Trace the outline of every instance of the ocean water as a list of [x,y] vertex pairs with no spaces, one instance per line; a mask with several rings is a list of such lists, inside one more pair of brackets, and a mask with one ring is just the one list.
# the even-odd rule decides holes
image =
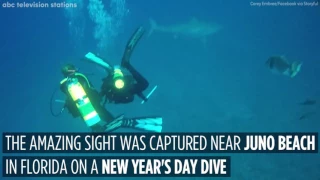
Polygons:
[[[320,7],[316,3],[312,6],[306,2],[303,6],[293,5],[258,5],[263,1],[181,0],[105,0],[75,1],[41,0],[34,3],[48,3],[48,7],[17,7],[17,3],[32,3],[33,1],[1,1],[0,49],[1,59],[0,71],[1,85],[1,132],[88,132],[89,130],[80,119],[74,119],[65,111],[58,119],[50,114],[50,97],[63,78],[60,72],[61,65],[69,62],[74,64],[89,77],[96,87],[100,89],[101,79],[106,75],[103,69],[82,60],[85,54],[90,51],[98,54],[114,64],[119,63],[127,41],[136,28],[141,25],[148,31],[150,30],[149,18],[153,19],[163,27],[185,25],[180,31],[186,32],[191,19],[196,18],[204,22],[218,24],[223,28],[205,39],[188,36],[179,36],[175,33],[167,33],[155,31],[149,36],[144,36],[133,53],[131,63],[150,81],[150,89],[155,85],[159,86],[148,103],[141,105],[138,98],[133,103],[126,105],[108,105],[110,110],[114,115],[124,113],[129,117],[153,115],[160,115],[164,118],[163,132],[319,132],[320,122],[320,103],[310,106],[302,106],[298,104],[309,98],[319,102],[320,98],[319,72],[320,68],[320,20]],[[320,154],[231,154],[232,162],[232,177],[222,179],[239,180],[320,180]],[[301,72],[294,79],[270,72],[264,64],[271,55],[283,55],[292,61],[303,61]],[[52,7],[50,3],[74,3],[78,7]],[[315,113],[307,119],[299,120],[300,116],[310,112]],[[15,7],[5,7],[8,3],[14,3]],[[62,94],[56,93],[57,98],[63,98]],[[175,178],[151,178],[155,179],[177,179]],[[180,178],[199,180],[203,178]],[[62,179],[78,179],[76,178],[58,178]],[[126,179],[124,178],[107,178],[111,179]],[[279,1],[284,3],[294,1]],[[25,180],[34,178],[19,178]],[[198,28],[199,33],[204,29]]]

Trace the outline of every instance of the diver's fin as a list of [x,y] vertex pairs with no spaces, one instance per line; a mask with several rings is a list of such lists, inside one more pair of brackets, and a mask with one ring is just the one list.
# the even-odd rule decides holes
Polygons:
[[137,124],[147,124],[158,125],[162,125],[162,117],[147,117],[143,118],[136,118],[135,120]]
[[137,129],[150,132],[161,132],[162,130],[162,118],[160,117],[140,117],[138,118],[125,118],[121,119],[122,122],[121,127],[126,128],[130,128]]
[[296,76],[298,72],[300,72],[302,64],[302,62],[293,62],[291,65],[291,78],[295,77]]
[[85,55],[86,59],[103,67],[110,71],[113,69],[111,65],[106,62],[94,54],[90,52],[89,52]]
[[152,35],[150,34],[154,33],[152,32],[158,28],[158,26],[155,20],[151,18],[149,18],[150,28],[148,35],[148,37]]
[[143,118],[136,118],[134,119],[135,121],[136,122],[134,127],[138,129],[139,129],[151,132],[155,132],[159,133],[162,132],[162,117],[145,117]]
[[118,116],[114,119],[116,120],[119,120],[124,119],[124,114],[122,114]]
[[121,66],[126,67],[127,64],[129,63],[131,55],[134,49],[139,41],[143,35],[145,31],[144,32],[144,28],[140,26],[140,27],[136,29],[136,30],[127,43],[122,59]]
[[158,126],[149,124],[139,124],[134,127],[137,129],[138,129],[151,132],[161,133],[162,131],[162,126]]
[[162,132],[162,117],[144,117],[140,118],[135,118],[131,119],[135,122],[134,124],[134,128],[142,130],[151,132],[155,132],[159,133]]
[[111,122],[106,125],[105,128],[105,132],[111,132],[116,130],[120,128],[132,128],[147,131],[151,132],[155,132],[160,133],[162,130],[162,118],[160,117],[151,117],[131,118],[124,118],[124,115],[120,115]]
[[124,115],[119,115],[121,116],[116,117],[114,120],[107,124],[106,124],[105,128],[105,132],[111,132],[116,130],[122,127],[124,123]]
[[[149,98],[157,88],[157,84],[148,94],[146,97],[146,99],[150,99]],[[145,103],[145,100],[144,100],[140,103],[143,104]]]

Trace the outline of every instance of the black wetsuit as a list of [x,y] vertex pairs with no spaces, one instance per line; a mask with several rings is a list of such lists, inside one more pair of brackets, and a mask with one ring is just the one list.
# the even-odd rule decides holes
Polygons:
[[132,65],[128,64],[127,63],[126,68],[132,74],[130,75],[125,75],[124,78],[124,86],[122,89],[118,89],[115,87],[113,78],[111,73],[108,77],[107,77],[103,79],[103,83],[101,87],[101,91],[100,95],[105,96],[105,103],[107,102],[111,103],[120,104],[124,104],[132,102],[134,99],[135,94],[145,101],[147,101],[147,98],[143,95],[143,91],[147,89],[149,85],[149,83]]
[[122,103],[123,104],[133,102],[135,94],[145,101],[148,99],[143,95],[143,91],[147,89],[149,85],[149,82],[131,65],[129,61],[132,53],[144,33],[144,29],[142,27],[138,27],[127,43],[122,59],[121,66],[129,71],[131,75],[125,75],[124,78],[125,85],[122,89],[118,89],[114,86],[114,82],[112,73],[107,77],[103,79],[103,83],[101,87],[101,95],[105,97],[105,103],[108,102],[118,104]]
[[[101,104],[101,96],[100,96],[98,91],[92,88],[93,87],[91,83],[87,81],[84,77],[84,75],[77,73],[77,74],[73,76],[76,77],[84,89],[94,108],[97,112],[102,120],[107,123],[111,122],[114,118],[112,114],[105,109]],[[67,95],[65,106],[75,119],[76,118],[82,116],[76,106],[76,104],[72,99],[67,89],[66,81],[62,85],[61,83],[60,89],[63,93]],[[102,127],[92,127],[95,131],[102,131],[104,130],[100,128]],[[95,130],[96,129],[101,129],[99,130]]]

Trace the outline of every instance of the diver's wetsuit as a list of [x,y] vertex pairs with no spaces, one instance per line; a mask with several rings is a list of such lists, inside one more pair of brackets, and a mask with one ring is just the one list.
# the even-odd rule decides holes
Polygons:
[[117,104],[122,103],[129,103],[133,101],[135,94],[145,101],[148,99],[143,95],[143,91],[147,89],[149,85],[149,82],[131,65],[129,61],[132,53],[138,42],[141,38],[144,33],[144,29],[140,26],[134,33],[131,37],[128,42],[122,59],[121,66],[129,71],[132,75],[124,75],[124,81],[125,85],[122,89],[118,89],[114,86],[114,82],[112,78],[112,74],[109,74],[109,76],[103,79],[103,83],[101,89],[101,95],[106,97],[105,102],[109,102]]
[[[84,89],[94,108],[97,112],[98,113],[100,118],[107,123],[109,123],[114,119],[113,115],[104,108],[101,104],[101,97],[98,92],[98,91],[92,88],[92,84],[86,80],[82,74],[78,73],[76,74],[78,75],[74,75],[78,80]],[[66,82],[62,84],[61,83],[60,90],[67,95],[65,106],[72,115],[74,118],[81,117],[80,113],[67,90]],[[100,131],[98,130],[103,131],[102,127],[93,127],[94,132],[95,131]]]
[[136,82],[133,86],[132,92],[136,94],[141,98],[146,101],[147,100],[145,96],[141,93],[144,91],[148,88],[149,84],[149,82],[129,63],[127,63],[124,67],[130,72],[133,78]]

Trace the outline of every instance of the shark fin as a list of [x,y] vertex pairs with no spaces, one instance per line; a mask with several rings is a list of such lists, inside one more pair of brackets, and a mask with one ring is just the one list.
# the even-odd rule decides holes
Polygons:
[[156,21],[151,18],[149,18],[150,28],[148,35],[148,37],[152,34],[154,30],[156,30],[158,27],[157,23],[156,22]]

